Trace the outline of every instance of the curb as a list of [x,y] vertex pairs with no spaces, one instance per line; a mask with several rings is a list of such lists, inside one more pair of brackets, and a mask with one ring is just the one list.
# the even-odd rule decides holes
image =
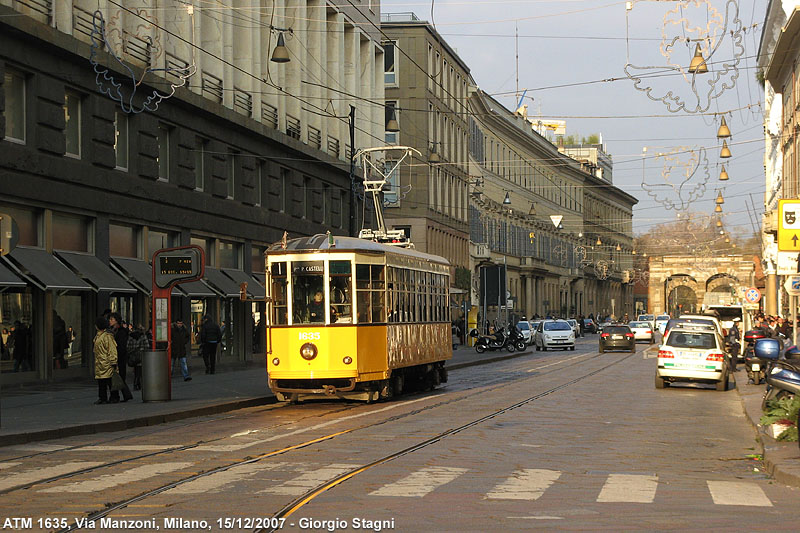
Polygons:
[[190,418],[217,414],[239,409],[276,403],[276,397],[268,396],[239,400],[190,409],[183,411],[151,415],[131,419],[102,422],[92,424],[68,426],[59,428],[0,436],[0,447],[81,435],[120,431],[137,427],[150,426]]

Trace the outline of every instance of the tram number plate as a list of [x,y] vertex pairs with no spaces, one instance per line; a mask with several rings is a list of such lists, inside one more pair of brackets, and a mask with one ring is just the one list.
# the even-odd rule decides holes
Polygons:
[[320,332],[299,332],[298,336],[299,340],[303,341],[318,340],[320,339]]

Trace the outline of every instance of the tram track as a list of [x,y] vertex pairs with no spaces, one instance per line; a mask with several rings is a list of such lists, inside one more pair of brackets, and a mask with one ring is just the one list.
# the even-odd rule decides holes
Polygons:
[[[88,521],[98,520],[114,512],[141,501],[190,482],[240,466],[251,464],[298,450],[342,436],[417,415],[424,412],[467,400],[473,396],[469,394],[463,394],[458,397],[438,402],[391,416],[375,422],[359,425],[267,452],[233,461],[155,488],[115,503],[108,503],[105,508],[85,515]],[[564,383],[457,427],[440,433],[421,442],[351,470],[336,477],[295,499],[275,514],[273,518],[285,518],[321,494],[360,473],[385,463],[429,446],[443,439],[566,388],[595,375],[635,355],[631,354]],[[534,377],[538,378],[582,364],[587,360],[600,358],[601,354],[586,354],[587,359],[572,362],[564,366],[536,374],[527,373],[511,378],[502,379],[500,383],[491,384],[483,383],[479,386],[471,387],[456,392],[468,393],[477,388],[483,388],[483,393],[495,391]],[[62,533],[82,529],[77,523],[56,531]],[[62,477],[73,477],[78,474],[74,473],[67,476],[57,476],[47,482],[57,481]],[[110,465],[99,465],[89,470],[104,468]],[[186,445],[185,449],[192,449],[199,445]],[[423,397],[412,400],[414,402],[427,399]],[[260,529],[256,531],[273,531],[275,530]],[[398,408],[405,405],[397,403]],[[166,452],[182,450],[173,449]]]

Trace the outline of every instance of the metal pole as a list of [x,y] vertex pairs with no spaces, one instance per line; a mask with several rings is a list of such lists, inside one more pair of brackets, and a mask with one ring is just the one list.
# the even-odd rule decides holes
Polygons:
[[791,311],[792,313],[793,335],[793,345],[797,346],[797,296],[790,296],[790,303],[792,307]]
[[350,146],[351,150],[350,157],[350,165],[349,174],[351,191],[350,192],[350,207],[349,234],[352,238],[356,236],[356,202],[355,171],[355,155],[356,151],[355,146],[355,106],[350,105],[349,122],[349,126]]
[[497,308],[496,321],[500,321],[501,305],[502,297],[505,293],[501,293],[501,271],[498,264],[497,266],[498,278],[498,291]]

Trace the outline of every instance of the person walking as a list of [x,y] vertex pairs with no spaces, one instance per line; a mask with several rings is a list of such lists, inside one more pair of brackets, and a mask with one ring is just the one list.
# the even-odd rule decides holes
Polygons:
[[96,335],[93,341],[95,364],[95,378],[98,383],[98,399],[94,404],[119,403],[119,391],[111,391],[109,399],[108,392],[111,387],[112,376],[118,362],[117,353],[117,345],[113,334],[109,329],[109,321],[101,316],[96,319]]
[[33,370],[29,365],[29,360],[31,343],[30,332],[26,325],[17,320],[12,329],[10,340],[10,347],[13,353],[14,364],[13,371],[15,372]]
[[210,315],[205,315],[201,329],[200,338],[202,353],[206,370],[206,374],[215,374],[216,355],[217,347],[221,339],[221,331],[219,326],[211,319]]
[[128,360],[128,365],[132,368],[134,373],[133,384],[133,390],[142,390],[142,365],[143,353],[149,349],[151,345],[148,342],[143,326],[140,325],[131,332],[128,337],[126,348]]
[[191,381],[192,379],[189,373],[187,362],[187,349],[190,339],[190,335],[182,319],[178,318],[172,327],[171,336],[171,352],[173,367],[173,372],[176,363],[180,365],[181,370],[184,381]]
[[118,371],[122,380],[126,382],[126,368],[128,364],[128,360],[127,343],[129,335],[129,330],[125,326],[120,314],[116,312],[112,312],[109,316],[110,331],[113,335],[116,342],[118,365]]

